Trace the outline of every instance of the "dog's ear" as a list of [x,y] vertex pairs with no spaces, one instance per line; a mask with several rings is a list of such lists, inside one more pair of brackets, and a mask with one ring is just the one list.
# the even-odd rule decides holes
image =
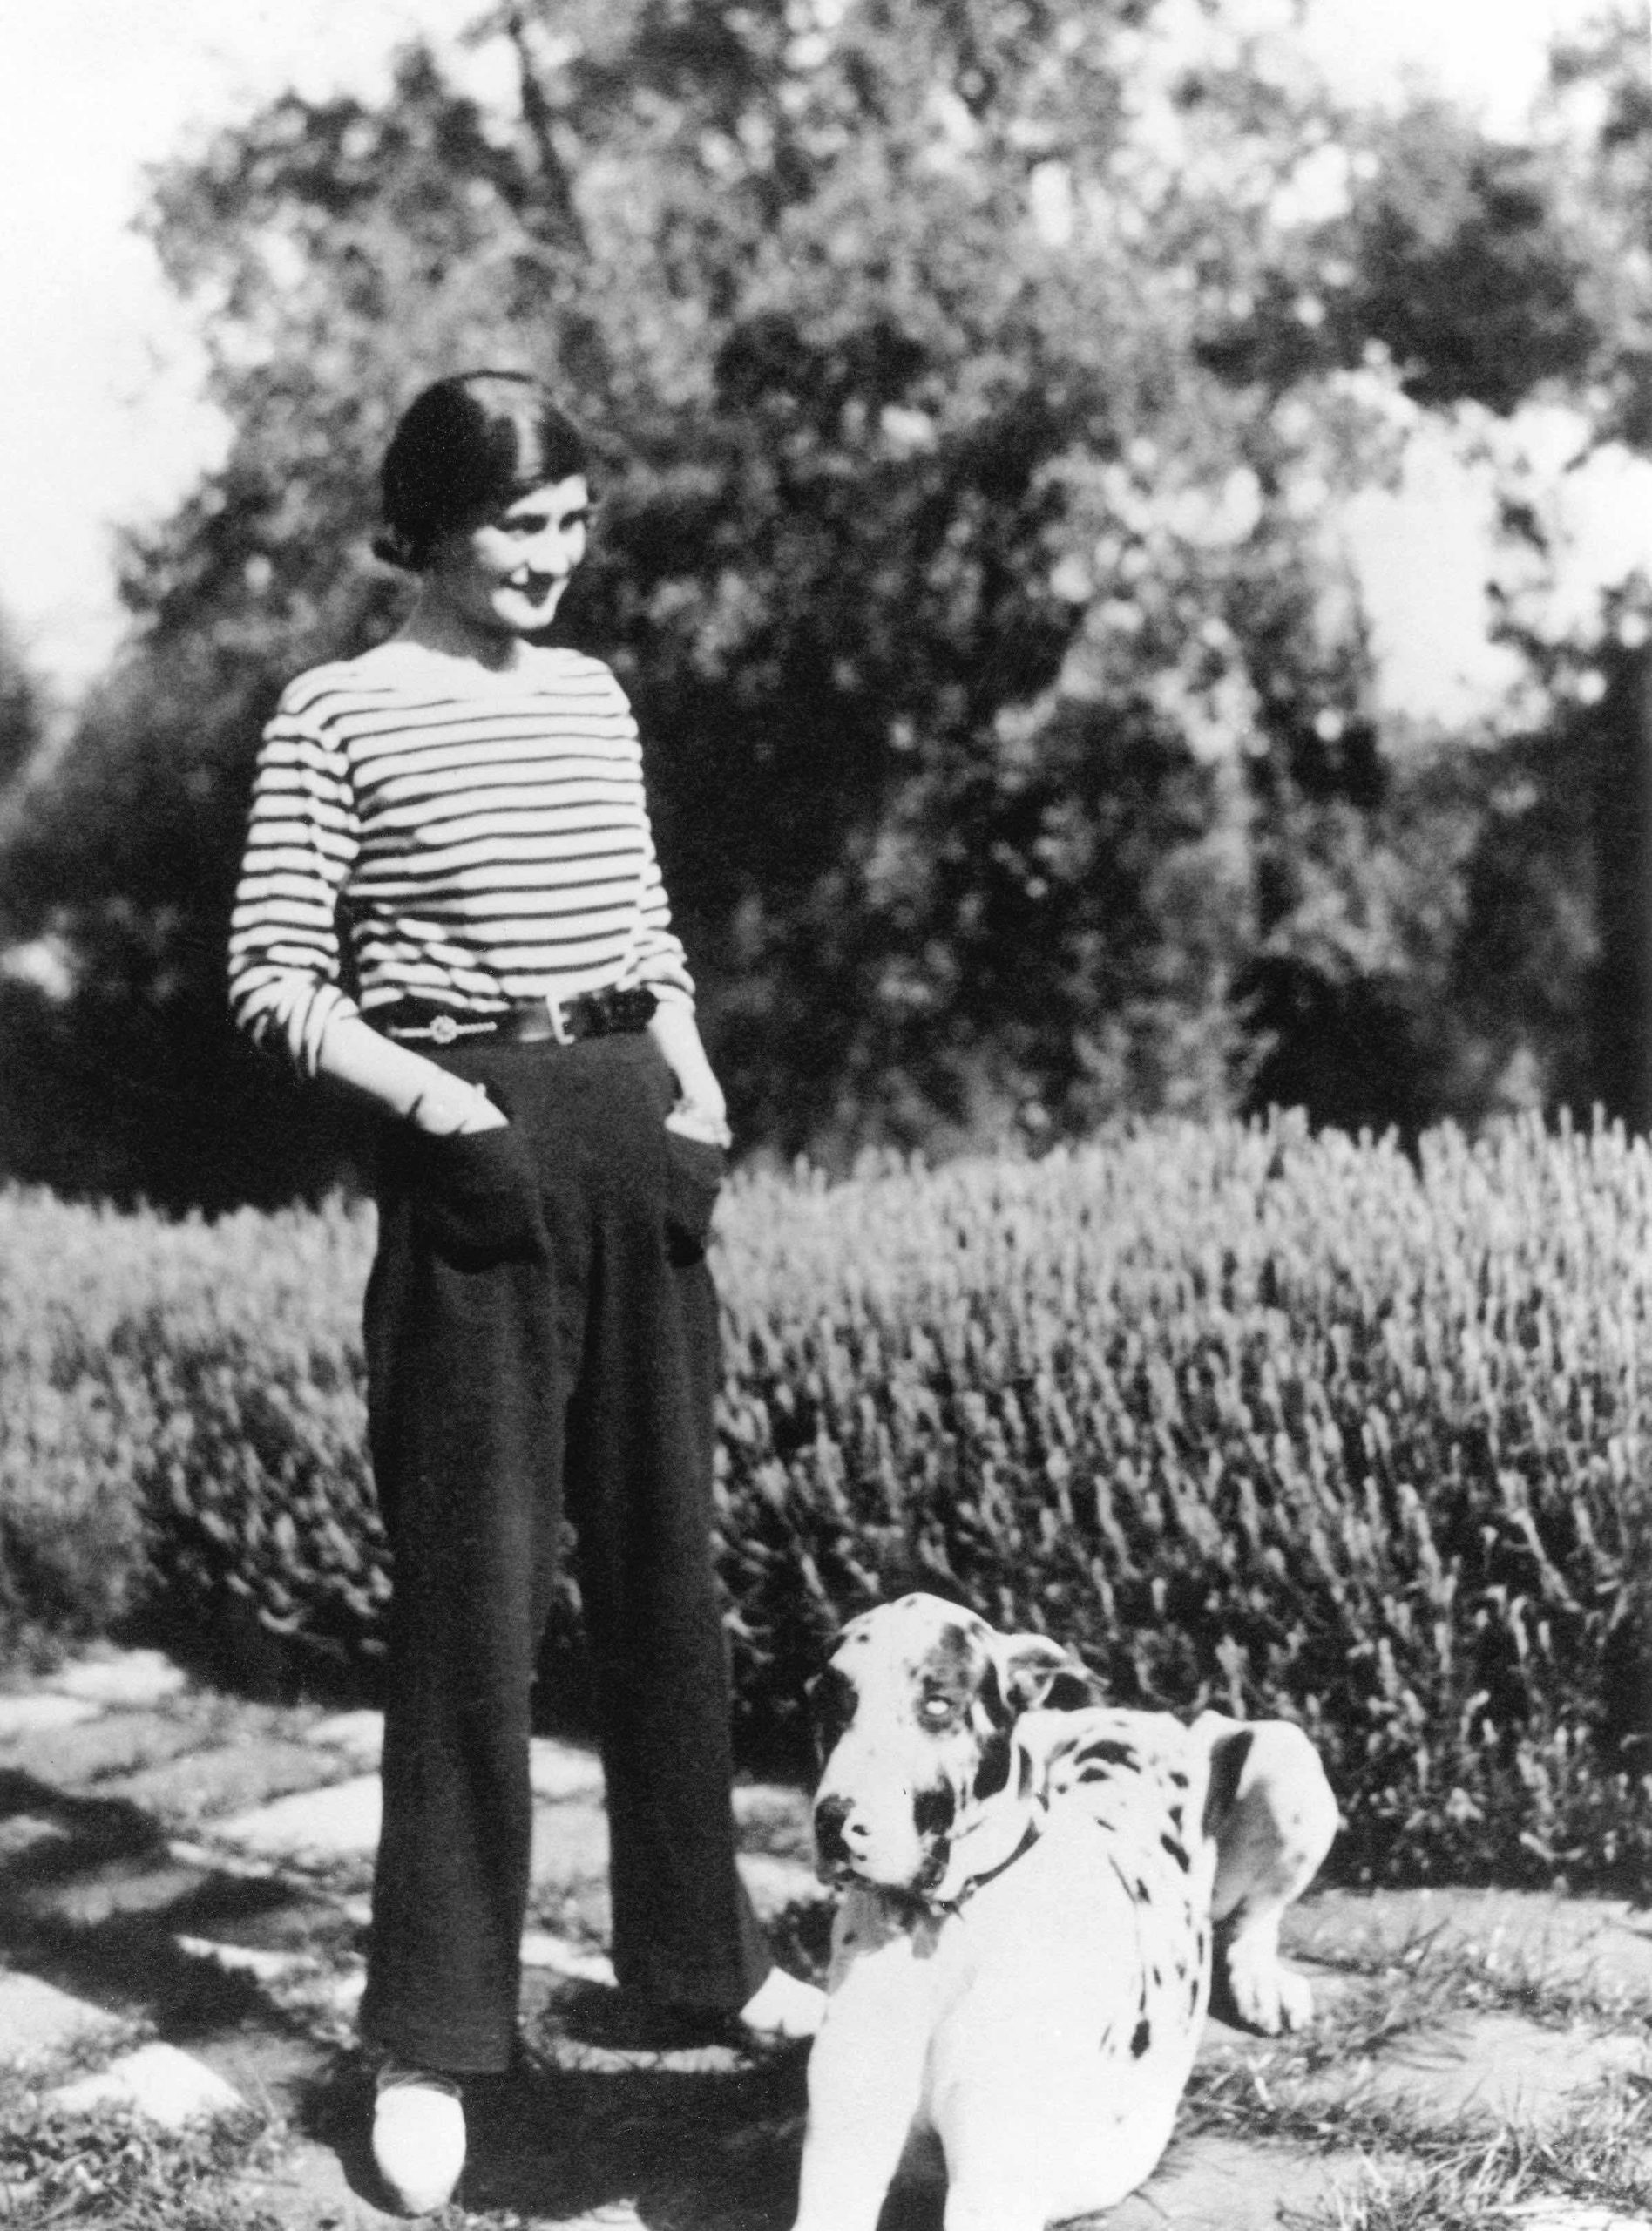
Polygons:
[[835,1664],[829,1664],[806,1684],[807,1722],[819,1764],[823,1765],[854,1717],[856,1704],[855,1686]]
[[1076,1656],[1048,1638],[1033,1633],[999,1638],[997,1657],[999,1682],[1005,1698],[1015,1713],[1035,1709],[1065,1711],[1085,1709],[1103,1701],[1100,1684]]

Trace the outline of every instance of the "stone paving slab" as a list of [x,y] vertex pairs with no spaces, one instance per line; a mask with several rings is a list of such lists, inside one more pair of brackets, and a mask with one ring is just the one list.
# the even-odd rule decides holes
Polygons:
[[121,2018],[112,2011],[59,1989],[31,1975],[19,1971],[0,1972],[0,2063],[14,2065],[27,2058],[58,2052],[105,2031],[112,2031]]
[[1286,1918],[1286,1947],[1306,1957],[1323,1950],[1344,1956],[1351,1951],[1391,1958],[1429,1940],[1442,1952],[1468,1951],[1502,1974],[1595,1990],[1606,1997],[1638,1991],[1652,1996],[1652,1912],[1620,1900],[1572,1897],[1555,1893],[1465,1889],[1421,1889],[1407,1891],[1325,1891],[1305,1901]]
[[572,1940],[547,1930],[531,1929],[524,1932],[520,1956],[525,1968],[548,1971],[574,1981],[613,1987],[617,1982],[611,1961],[604,1955],[580,1945]]
[[153,1822],[135,1808],[95,1797],[64,1797],[30,1779],[10,1780],[0,1769],[0,1902],[10,1905],[43,1882],[101,1865],[153,1856],[159,1844]]
[[[530,1780],[535,1799],[551,1802],[576,1799],[604,1800],[605,1786],[600,1760],[593,1749],[551,1738],[534,1737],[530,1743]],[[326,1716],[304,1731],[301,1740],[313,1747],[342,1753],[359,1770],[377,1768],[383,1750],[383,1714],[376,1710],[362,1709]]]
[[1212,2133],[1173,2146],[1164,2163],[1142,2188],[1111,2210],[1082,2221],[1087,2231],[1276,2231],[1286,2214],[1326,2206],[1337,2194],[1352,2194],[1371,2178],[1370,2158],[1351,2151],[1311,2154],[1252,2144]]
[[383,1718],[381,1712],[365,1708],[332,1714],[315,1723],[304,1732],[302,1739],[312,1745],[342,1752],[359,1768],[376,1768],[382,1753]]
[[15,1742],[76,1725],[97,1716],[101,1708],[92,1700],[45,1692],[0,1693],[0,1757]]
[[85,2112],[101,2108],[126,2109],[168,2129],[178,2130],[194,2121],[214,2119],[245,2110],[246,2103],[236,2091],[195,2057],[164,2042],[153,2042],[114,2059],[106,2068],[51,2091],[47,2096],[52,2103],[68,2112]]
[[335,2150],[301,2135],[284,2148],[281,2160],[271,2173],[245,2180],[238,2190],[247,2204],[272,2214],[286,2231],[380,2231],[380,2226],[403,2231],[407,2219],[383,2211],[352,2187]]
[[741,1852],[736,1861],[758,1915],[766,1923],[790,1909],[829,1902],[835,1894],[822,1884],[811,1866],[763,1852]]
[[272,1885],[283,1886],[296,1893],[322,1895],[342,1905],[349,1902],[328,1889],[322,1893],[310,1879],[288,1871],[277,1861],[238,1852],[219,1842],[202,1840],[209,1831],[216,1837],[219,1824],[210,1823],[199,1837],[182,1836],[167,1839],[166,1852],[175,1862],[216,1875],[226,1881]]
[[165,1762],[98,1780],[98,1795],[116,1797],[178,1823],[189,1823],[215,1815],[251,1810],[275,1799],[339,1779],[340,1759],[304,1742],[267,1739],[188,1750]]
[[44,1729],[17,1737],[6,1744],[0,1765],[64,1791],[82,1791],[107,1776],[129,1773],[173,1758],[199,1746],[201,1733],[186,1717],[154,1711],[96,1712],[73,1726]]
[[93,1866],[79,1873],[27,1886],[7,1899],[11,1909],[37,1922],[48,1920],[76,1929],[95,1929],[116,1919],[159,1916],[197,1894],[206,1878],[200,1869],[179,1863],[164,1855],[152,1859],[120,1859]]
[[[366,1906],[305,1887],[301,1870],[320,1866],[357,1888],[377,1841],[382,1719],[376,1712],[247,1713],[211,1705],[153,1653],[106,1653],[85,1659],[30,1697],[0,1698],[0,1765],[125,1806],[66,1798],[61,1807],[16,1783],[17,1812],[0,1817],[0,1873],[87,1854],[76,1873],[24,1894],[57,1918],[83,1922],[178,1910],[173,1941],[184,1953],[245,1977],[265,1998],[267,2023],[237,2018],[235,2051],[256,2054],[279,2039],[300,2061],[247,2093],[274,2103],[324,2069],[327,2040],[344,2039],[362,1978],[358,1930]],[[1297,1909],[1287,1936],[1297,1962],[1330,1961],[1314,1980],[1323,2005],[1361,1984],[1336,1963],[1391,1961],[1432,1943],[1445,1958],[1460,1952],[1505,1980],[1572,1986],[1610,2007],[1615,1995],[1652,1998],[1652,1916],[1621,1903],[1511,1892],[1327,1893]],[[1293,2082],[1293,2096],[1334,2112],[1355,2084],[1423,2126],[1464,2115],[1553,2122],[1581,2088],[1605,2079],[1652,2083],[1652,2062],[1639,2024],[1601,2036],[1599,2020],[1559,2030],[1503,2011],[1466,2015],[1352,2067]],[[607,1837],[599,1760],[589,1747],[537,1738],[533,1745],[535,1914],[548,1922],[525,1937],[526,2000],[549,2043],[572,1993],[612,1983],[612,1967],[592,1938],[606,1913]],[[1346,2149],[1320,2156],[1210,2132],[1179,2145],[1145,2191],[1094,2222],[1094,2231],[1272,2231],[1293,2212],[1321,2207],[1384,2167]],[[244,2197],[293,2231],[373,2231],[395,2221],[376,2207],[362,2172],[363,2128],[337,2148],[300,2135],[272,2177],[248,2177]],[[764,1916],[825,1898],[812,1869],[805,1793],[786,1786],[748,1782],[735,1791],[743,1874]],[[71,2045],[116,2018],[33,1977],[0,1975],[0,2060],[4,2058],[10,1990],[15,2034],[58,2031]],[[702,2175],[698,2200],[670,2215],[676,2231],[779,2231],[785,2210],[708,2195]],[[1646,2223],[1554,2200],[1517,2218],[1521,2231],[1652,2231]],[[622,2195],[579,2216],[526,2215],[533,2231],[591,2231],[666,2221],[646,2194],[642,2213]],[[555,2049],[559,2083],[605,2085],[609,2064],[570,2039]],[[200,1821],[199,1839],[135,1852],[130,1840],[147,1821],[165,1828]],[[1202,2058],[1255,2051],[1259,2043],[1212,2024]],[[561,2186],[565,2207],[579,2189],[522,2161],[525,2203]],[[921,2200],[898,2215],[902,2231],[939,2231],[938,2202]],[[228,2095],[241,2080],[222,2049],[192,2037]],[[613,2076],[644,2084],[665,2062],[611,2057]],[[796,2139],[758,2116],[747,2137],[784,2151]],[[739,2076],[683,2061],[682,2082]]]
[[583,1800],[602,1804],[606,1795],[603,1769],[596,1753],[552,1739],[535,1737],[530,1743],[530,1780],[535,1799],[552,1802]]
[[37,1868],[46,1858],[66,1860],[75,1846],[75,1836],[64,1821],[30,1814],[15,1814],[0,1818],[0,1874],[21,1862],[30,1862]]
[[313,1970],[316,1956],[303,1950],[286,1950],[240,1944],[234,1942],[181,1933],[174,1935],[172,1942],[187,1956],[206,1961],[227,1973],[246,1974],[265,1985],[279,1985],[297,1973]]
[[251,1854],[270,1859],[315,1861],[342,1856],[357,1857],[371,1855],[376,1849],[381,1820],[380,1782],[375,1773],[282,1797],[213,1824],[213,1836]]
[[1330,2109],[1354,2092],[1376,2105],[1403,2109],[1406,2120],[1419,2128],[1438,2127],[1460,2119],[1513,2121],[1534,2129],[1554,2126],[1577,2093],[1613,2078],[1646,2079],[1652,2072],[1652,2051],[1642,2034],[1540,2027],[1512,2012],[1493,2011],[1466,2017],[1391,2044],[1379,2058],[1342,2063],[1335,2071],[1292,2089],[1292,2098]]
[[93,1706],[153,1707],[181,1693],[188,1684],[185,1672],[159,1650],[139,1649],[104,1652],[67,1664],[46,1678],[46,1688],[58,1694],[86,1702]]
[[535,1806],[532,1832],[531,1869],[537,1899],[560,1891],[572,1895],[606,1883],[610,1842],[606,1814],[598,1805],[566,1800]]

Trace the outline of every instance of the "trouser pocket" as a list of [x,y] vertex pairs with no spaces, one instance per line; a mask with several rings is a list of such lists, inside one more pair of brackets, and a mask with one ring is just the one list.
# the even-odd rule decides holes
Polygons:
[[436,1136],[416,1133],[407,1145],[416,1217],[427,1240],[436,1251],[462,1269],[480,1270],[507,1263],[545,1260],[548,1248],[538,1175],[527,1144],[512,1122],[477,1131]]
[[667,1163],[666,1231],[668,1258],[674,1265],[684,1265],[702,1259],[708,1244],[714,1212],[727,1171],[725,1149],[710,1143],[688,1137],[667,1127],[664,1131]]

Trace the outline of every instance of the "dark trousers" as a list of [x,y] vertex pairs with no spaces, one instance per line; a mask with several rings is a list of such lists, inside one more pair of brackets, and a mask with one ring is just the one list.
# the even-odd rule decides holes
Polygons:
[[734,2011],[760,1985],[771,1963],[735,1867],[727,1658],[710,1548],[713,1413],[718,1373],[716,1299],[706,1265],[676,1216],[683,1179],[661,1120],[672,1097],[669,1074],[651,1038],[630,1034],[561,1046],[454,1047],[440,1057],[452,1070],[484,1082],[531,1148],[541,1180],[549,1258],[467,1270],[442,1252],[422,1211],[416,1141],[388,1136],[380,1182],[380,1238],[366,1308],[370,1438],[378,1494],[394,1556],[383,1771],[383,1809],[362,2032],[402,2062],[459,2073],[502,2072],[514,2051],[522,1929],[530,1879],[529,1694],[551,1603],[564,1509],[577,1529],[579,1579],[599,1709],[610,1828],[614,1963],[621,1986],[666,2005]]

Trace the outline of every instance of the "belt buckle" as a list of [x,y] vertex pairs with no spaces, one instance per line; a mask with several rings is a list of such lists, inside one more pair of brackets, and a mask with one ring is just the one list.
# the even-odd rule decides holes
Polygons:
[[545,1003],[554,1041],[563,1047],[570,1046],[575,1041],[572,1034],[568,1028],[562,1003],[553,995],[547,993],[545,997]]

